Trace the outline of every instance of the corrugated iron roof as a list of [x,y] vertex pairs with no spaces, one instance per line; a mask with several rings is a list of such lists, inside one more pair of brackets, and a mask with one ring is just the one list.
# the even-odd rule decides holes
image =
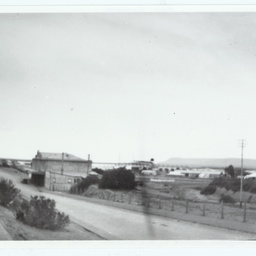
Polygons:
[[[62,160],[62,153],[55,153],[41,152],[37,152],[37,154],[35,158],[39,159],[43,159],[58,160]],[[84,159],[79,158],[73,155],[67,153],[63,153],[64,155],[64,160],[71,160],[76,161],[74,160],[80,161],[84,161]]]

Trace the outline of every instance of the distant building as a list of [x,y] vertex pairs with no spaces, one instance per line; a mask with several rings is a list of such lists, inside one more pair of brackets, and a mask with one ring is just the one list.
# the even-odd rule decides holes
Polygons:
[[135,161],[131,163],[132,168],[138,168],[142,170],[152,170],[154,166],[154,164],[153,159],[150,161]]
[[153,170],[143,170],[141,173],[141,175],[152,175],[156,176],[157,175],[157,171]]
[[[36,171],[33,175],[34,176],[34,180],[44,179],[44,184],[46,188],[53,190],[69,190],[72,185],[77,182],[83,178],[87,177],[91,171],[92,167],[92,160],[85,160],[72,155],[67,153],[47,153],[38,151],[36,155],[32,160],[31,168]],[[37,183],[42,184],[42,181]],[[35,176],[39,176],[36,178]]]

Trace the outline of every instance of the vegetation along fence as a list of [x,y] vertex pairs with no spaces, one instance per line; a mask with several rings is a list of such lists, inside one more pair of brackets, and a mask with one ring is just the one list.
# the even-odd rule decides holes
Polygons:
[[200,201],[184,200],[172,198],[169,198],[162,196],[151,195],[147,193],[130,191],[132,192],[124,192],[108,190],[104,190],[89,194],[82,190],[73,189],[70,193],[77,194],[81,194],[85,196],[95,198],[117,202],[127,204],[141,206],[148,208],[158,209],[162,211],[167,211],[204,217],[208,217],[212,219],[224,219],[255,224],[256,224],[256,204],[243,203],[242,207],[238,204],[234,204],[219,202]]

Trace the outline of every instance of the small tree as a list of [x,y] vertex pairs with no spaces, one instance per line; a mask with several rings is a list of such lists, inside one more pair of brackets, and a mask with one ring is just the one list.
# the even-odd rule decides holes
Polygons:
[[70,191],[71,193],[76,189],[80,190],[82,190],[80,189],[85,190],[91,185],[99,184],[99,180],[100,181],[98,177],[96,176],[87,176],[87,177],[77,184],[75,184],[75,185],[71,187]]
[[16,188],[11,180],[6,180],[8,179],[1,178],[0,183],[0,204],[6,207],[10,203],[19,195],[20,191]]
[[219,202],[228,203],[235,204],[235,200],[229,195],[221,194],[219,201]]
[[135,177],[133,173],[129,170],[127,170],[124,168],[120,168],[115,170],[106,171],[102,177],[100,183],[99,182],[99,187],[105,189],[132,189],[134,188],[136,184],[135,181]]
[[98,168],[94,168],[91,170],[101,175],[102,175],[106,172],[102,169]]
[[232,178],[234,178],[234,169],[233,165],[229,165],[228,167],[224,169],[226,175],[227,174],[228,175]]

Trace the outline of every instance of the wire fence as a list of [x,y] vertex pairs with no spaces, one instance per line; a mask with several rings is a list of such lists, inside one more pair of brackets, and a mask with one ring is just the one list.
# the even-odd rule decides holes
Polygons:
[[89,195],[83,190],[73,190],[72,193],[75,194],[81,194],[88,197],[117,202],[121,204],[127,204],[141,206],[148,208],[156,209],[184,214],[194,215],[195,216],[208,217],[212,219],[225,219],[240,222],[256,224],[256,204],[243,203],[242,208],[240,208],[240,205],[232,204],[221,202],[197,201],[177,199],[173,198],[169,198],[164,196],[159,196],[151,195],[145,192],[125,192],[106,190],[98,191]]

